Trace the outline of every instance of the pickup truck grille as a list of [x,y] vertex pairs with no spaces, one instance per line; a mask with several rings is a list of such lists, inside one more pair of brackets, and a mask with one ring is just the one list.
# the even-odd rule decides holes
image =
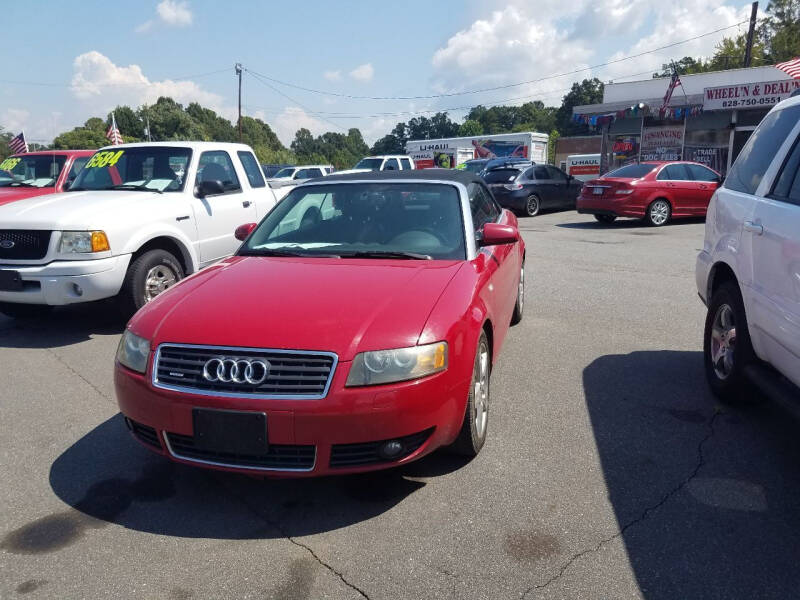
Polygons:
[[[153,384],[157,387],[206,395],[255,398],[319,399],[326,396],[338,359],[335,354],[322,352],[288,351],[284,350],[162,344],[158,349],[153,370]],[[231,380],[231,361],[239,361],[238,380],[244,379],[244,368],[248,361],[266,363],[267,375],[258,383]],[[223,369],[223,382],[216,376],[220,361],[227,361],[227,370]],[[260,366],[251,373],[256,380],[262,378],[263,372]]]
[[36,260],[44,258],[47,253],[52,232],[50,231],[32,230],[6,230],[0,229],[0,260]]

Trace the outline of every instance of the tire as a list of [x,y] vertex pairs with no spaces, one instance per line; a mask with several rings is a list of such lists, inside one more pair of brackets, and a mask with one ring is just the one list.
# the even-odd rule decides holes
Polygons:
[[452,451],[465,457],[474,457],[479,453],[485,442],[488,428],[489,389],[491,369],[491,360],[488,342],[486,334],[482,332],[477,346],[472,378],[464,416],[459,435],[451,447]]
[[668,223],[671,217],[671,206],[669,202],[662,198],[658,198],[651,203],[647,208],[645,216],[645,220],[650,226],[659,227]]
[[712,391],[721,401],[731,404],[743,403],[753,399],[753,389],[745,375],[745,368],[757,361],[750,339],[746,316],[740,290],[735,282],[729,281],[724,283],[713,293],[709,303],[704,332],[704,363],[707,381]]
[[617,217],[613,215],[599,214],[595,214],[594,217],[598,222],[605,224],[610,224],[614,223]]
[[523,319],[524,303],[524,261],[520,270],[520,274],[518,286],[518,293],[510,324],[513,326],[518,324]]
[[184,278],[184,271],[179,262],[170,252],[160,249],[152,249],[139,256],[129,265],[119,296],[121,308],[127,316],[134,313],[157,295]]
[[53,310],[53,306],[47,305],[23,304],[0,302],[0,312],[8,317],[16,319],[31,319],[43,317]]
[[535,194],[533,194],[527,198],[524,210],[524,214],[529,217],[533,217],[539,214],[540,208],[540,198]]

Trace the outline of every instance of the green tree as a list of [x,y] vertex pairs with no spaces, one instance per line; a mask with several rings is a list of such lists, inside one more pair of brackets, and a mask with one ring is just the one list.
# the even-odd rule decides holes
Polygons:
[[105,123],[106,127],[110,126],[112,113],[113,113],[119,130],[124,138],[131,138],[139,140],[144,137],[144,124],[134,110],[127,105],[118,106],[108,115]]
[[[95,149],[109,144],[103,129],[99,130],[88,127],[78,127],[70,131],[62,133],[53,140],[53,147],[56,149]],[[102,119],[98,119],[102,124]],[[87,123],[92,120],[91,118]]]
[[479,121],[467,119],[463,122],[459,128],[459,136],[466,137],[478,136],[483,134],[483,127]]
[[100,132],[105,135],[107,128],[106,122],[102,119],[98,117],[91,117],[85,122],[84,127],[91,130]]
[[771,0],[766,8],[768,16],[760,31],[761,37],[766,47],[770,62],[776,63],[785,61],[800,56],[800,0]]
[[585,79],[579,83],[573,83],[570,91],[563,98],[562,103],[555,113],[556,128],[561,135],[579,135],[588,133],[588,126],[579,123],[575,123],[572,119],[572,111],[573,107],[582,105],[597,104],[602,102],[604,85],[602,81],[596,78]]
[[10,131],[6,131],[4,127],[0,126],[0,161],[4,160],[8,156],[12,153],[8,147],[8,142],[12,139],[13,135]]
[[549,164],[555,164],[555,159],[556,145],[560,135],[559,131],[555,129],[550,131],[548,145],[548,157],[547,159]]
[[141,116],[145,115],[145,110],[150,123],[151,133],[154,140],[162,141],[171,140],[205,140],[205,132],[202,126],[185,111],[181,105],[170,98],[164,97],[159,97],[155,104],[140,109]]

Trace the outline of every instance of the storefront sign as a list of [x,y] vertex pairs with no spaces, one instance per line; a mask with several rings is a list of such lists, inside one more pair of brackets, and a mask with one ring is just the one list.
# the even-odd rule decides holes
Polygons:
[[727,169],[728,147],[700,147],[687,145],[685,148],[685,160],[700,163],[723,174]]
[[743,84],[710,88],[704,88],[703,110],[728,110],[735,109],[769,107],[774,105],[786,98],[795,90],[800,88],[800,80],[785,80],[781,81]]
[[620,166],[634,161],[638,158],[639,150],[639,136],[635,135],[621,136],[619,135],[614,137],[611,143],[612,148],[613,162],[614,167]]
[[683,144],[684,128],[682,124],[678,126],[672,126],[652,128],[644,128],[641,146],[641,160],[658,161],[668,161],[681,160]]

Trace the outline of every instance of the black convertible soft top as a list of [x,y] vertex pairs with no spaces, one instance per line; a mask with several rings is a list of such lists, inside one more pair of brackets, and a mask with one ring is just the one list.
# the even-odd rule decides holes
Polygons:
[[465,185],[472,183],[483,183],[483,181],[474,174],[464,170],[442,169],[431,169],[381,171],[358,173],[333,174],[322,178],[315,179],[313,183],[323,183],[343,181],[358,181],[381,182],[404,181],[431,181],[456,182]]

